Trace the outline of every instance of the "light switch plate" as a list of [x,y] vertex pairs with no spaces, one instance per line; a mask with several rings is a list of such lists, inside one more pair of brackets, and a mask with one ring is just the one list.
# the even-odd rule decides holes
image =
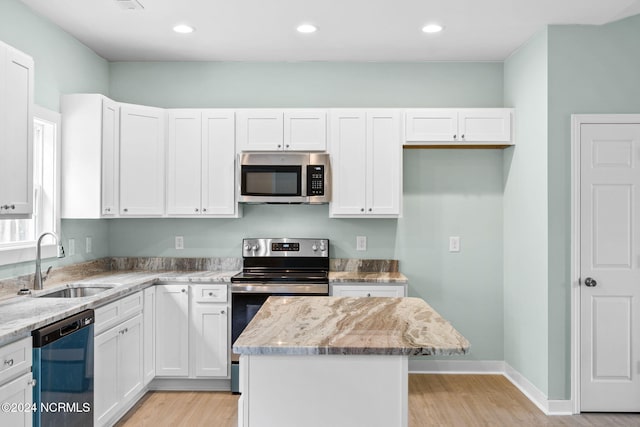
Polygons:
[[449,239],[449,252],[460,252],[460,237],[458,236],[450,236]]
[[367,237],[365,236],[357,236],[356,239],[356,250],[359,251],[366,251],[367,249]]
[[184,248],[184,237],[182,236],[175,236],[175,249],[178,250],[183,250]]

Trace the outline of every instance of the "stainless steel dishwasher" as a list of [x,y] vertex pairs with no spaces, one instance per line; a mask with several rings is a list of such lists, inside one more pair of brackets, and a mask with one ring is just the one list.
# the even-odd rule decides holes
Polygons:
[[94,310],[86,310],[80,313],[33,331],[33,376],[36,381],[33,398],[35,406],[33,427],[82,427],[93,426],[94,357],[93,348]]

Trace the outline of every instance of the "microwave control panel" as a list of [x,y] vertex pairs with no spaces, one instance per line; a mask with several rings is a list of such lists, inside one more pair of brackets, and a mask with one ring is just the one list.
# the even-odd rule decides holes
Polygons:
[[325,179],[325,174],[324,165],[307,165],[307,196],[323,196],[325,193],[324,183]]

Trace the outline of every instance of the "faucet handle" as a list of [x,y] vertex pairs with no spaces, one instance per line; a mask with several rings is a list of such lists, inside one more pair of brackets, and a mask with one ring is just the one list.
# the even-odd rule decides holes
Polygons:
[[43,282],[47,279],[49,274],[53,267],[51,266],[49,266],[46,271],[44,275],[42,276],[42,280]]

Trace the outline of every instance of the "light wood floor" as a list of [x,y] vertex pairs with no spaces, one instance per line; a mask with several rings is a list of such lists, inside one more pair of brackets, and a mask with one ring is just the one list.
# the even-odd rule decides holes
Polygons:
[[[503,376],[497,375],[453,375],[411,374],[409,378],[409,427],[436,426],[510,426],[622,426],[626,427],[640,426],[640,414],[586,414],[571,416],[546,416]],[[184,426],[237,427],[237,396],[226,392],[150,392],[118,423],[117,427],[162,426]]]

